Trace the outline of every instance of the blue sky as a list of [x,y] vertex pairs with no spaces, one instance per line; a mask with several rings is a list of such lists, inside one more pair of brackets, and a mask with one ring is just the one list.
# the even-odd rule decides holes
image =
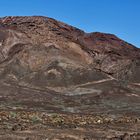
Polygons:
[[134,44],[135,46],[140,47],[140,0],[0,0],[0,15],[1,17],[10,15],[13,16],[24,16],[39,15],[51,17],[67,23],[77,27],[86,31],[87,32],[96,32],[96,31],[115,34],[119,37],[125,40],[130,43]]

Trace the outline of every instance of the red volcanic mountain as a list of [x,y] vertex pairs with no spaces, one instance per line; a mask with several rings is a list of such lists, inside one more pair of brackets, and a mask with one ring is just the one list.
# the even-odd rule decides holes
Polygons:
[[114,35],[97,32],[87,33],[77,28],[71,26],[64,23],[48,17],[32,16],[34,17],[8,17],[0,18],[0,120],[1,124],[0,131],[0,139],[5,140],[9,139],[14,140],[29,139],[34,140],[47,139],[51,140],[55,139],[76,140],[95,139],[110,140],[121,140],[140,139],[140,85],[140,49],[128,43]]
[[[24,81],[25,83],[36,84],[41,84],[41,86],[66,86],[84,83],[111,76],[119,80],[125,78],[128,82],[135,79],[135,71],[139,71],[138,65],[139,67],[140,50],[134,46],[120,39],[114,35],[95,32],[96,33],[86,33],[76,28],[50,18],[44,17],[6,17],[0,19],[0,62],[3,67],[4,64],[4,68],[1,71],[2,78],[9,80],[14,80],[19,83]],[[8,75],[12,75],[9,77]]]

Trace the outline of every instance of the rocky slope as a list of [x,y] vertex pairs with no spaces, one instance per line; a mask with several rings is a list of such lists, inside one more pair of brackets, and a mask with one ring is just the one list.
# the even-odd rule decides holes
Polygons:
[[[29,82],[33,84],[39,84],[46,86],[65,86],[78,84],[87,82],[91,80],[99,80],[107,76],[102,74],[109,74],[118,79],[122,77],[119,75],[126,75],[126,77],[132,73],[131,78],[134,73],[133,69],[135,69],[139,64],[140,50],[132,45],[129,44],[113,35],[109,34],[97,33],[86,33],[83,31],[50,18],[42,17],[6,17],[0,19],[0,41],[1,46],[0,51],[0,58],[1,66],[5,68],[1,72],[3,78],[7,77],[10,72],[12,77],[19,82],[23,82],[27,83]],[[97,72],[98,69],[101,72]]]
[[[87,137],[84,135],[89,135],[88,139],[93,138],[94,140],[93,131],[89,128],[94,125],[97,127],[95,140],[97,138],[109,139],[125,137],[125,135],[130,138],[134,135],[136,139],[139,136],[138,131],[140,127],[139,121],[134,120],[139,120],[140,110],[140,57],[140,49],[120,39],[114,35],[96,32],[94,33],[87,33],[76,28],[51,18],[45,17],[36,16],[32,17],[8,17],[0,18],[0,99],[0,110],[13,111],[25,111],[28,115],[30,111],[36,111],[40,114],[43,110],[46,113],[54,113],[65,114],[63,118],[59,117],[53,118],[52,122],[48,123],[49,129],[52,129],[52,125],[54,125],[53,129],[48,135],[53,139],[55,136],[54,131],[60,131],[58,125],[61,125],[62,128],[69,127],[63,132],[61,132],[64,138],[67,137],[64,133],[68,133],[75,130],[69,139],[83,139]],[[20,120],[14,112],[14,119],[5,123],[15,126],[12,121],[20,121],[20,125],[23,125],[22,119]],[[75,124],[71,121],[67,121],[67,114],[73,114],[70,119],[73,120],[75,114],[78,119],[74,120]],[[4,122],[8,120],[5,119],[1,125],[0,133],[3,132]],[[103,130],[105,126],[103,125],[107,125],[108,133]],[[10,131],[9,137],[1,137],[4,139],[9,138],[13,132]],[[69,128],[73,125],[80,130]],[[41,128],[41,134],[44,130],[44,124]],[[83,116],[88,114],[93,115],[93,117]],[[18,134],[17,139],[23,138]],[[130,119],[123,121],[123,117]],[[82,125],[78,125],[85,118]],[[121,120],[119,125],[117,119],[117,118]],[[41,126],[43,120],[38,122]],[[127,126],[127,129],[123,131],[121,130]],[[56,119],[56,124],[51,124]],[[37,140],[42,138],[37,136]],[[31,125],[30,122],[25,125]],[[37,132],[39,128],[35,127]],[[65,119],[64,123],[61,119]],[[110,126],[106,124],[109,122]],[[89,129],[91,132],[87,133]],[[3,112],[1,116],[3,118]],[[80,118],[81,114],[83,117]],[[15,139],[16,136],[12,138]]]

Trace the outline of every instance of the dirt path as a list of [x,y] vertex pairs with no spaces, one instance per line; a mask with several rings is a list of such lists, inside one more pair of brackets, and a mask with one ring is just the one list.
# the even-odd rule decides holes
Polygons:
[[102,83],[114,80],[114,78],[110,78],[106,79],[95,81],[90,82],[82,84],[76,85],[76,87],[79,87],[91,85]]

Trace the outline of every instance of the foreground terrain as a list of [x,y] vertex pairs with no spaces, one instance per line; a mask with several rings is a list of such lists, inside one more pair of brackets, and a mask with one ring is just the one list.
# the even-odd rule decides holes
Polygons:
[[5,140],[140,140],[140,76],[140,49],[126,42],[111,34],[95,33],[86,33],[76,28],[50,18],[44,17],[6,17],[0,19],[0,139]]

